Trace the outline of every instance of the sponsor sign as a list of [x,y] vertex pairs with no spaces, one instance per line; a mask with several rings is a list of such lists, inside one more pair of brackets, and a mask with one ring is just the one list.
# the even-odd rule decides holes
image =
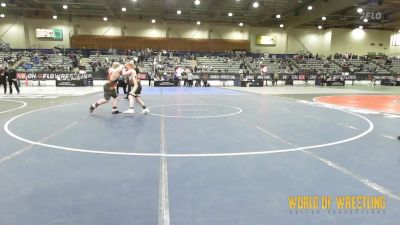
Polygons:
[[258,45],[271,46],[276,46],[277,41],[277,37],[271,36],[265,36],[257,35],[256,38],[255,42],[257,46]]
[[81,74],[70,72],[26,72],[28,73],[22,72],[18,72],[17,75],[17,79],[22,80],[78,80],[92,78],[92,74],[91,73]]
[[63,38],[63,30],[61,29],[36,29],[36,37],[39,38],[49,38],[57,40],[62,40]]
[[154,86],[158,86],[169,87],[178,86],[177,82],[169,81],[155,81],[154,84]]

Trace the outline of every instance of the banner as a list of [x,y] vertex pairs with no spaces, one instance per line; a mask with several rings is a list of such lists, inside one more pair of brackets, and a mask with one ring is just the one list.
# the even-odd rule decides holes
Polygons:
[[143,80],[149,79],[148,78],[147,73],[138,73],[137,75],[138,79]]
[[89,72],[85,74],[81,74],[72,72],[27,72],[29,73],[22,72],[18,72],[17,75],[17,79],[22,80],[78,80],[92,78],[93,74]]
[[39,38],[49,38],[57,40],[62,40],[63,38],[63,30],[61,29],[36,29],[36,37]]
[[93,86],[93,83],[91,83],[91,85],[88,84],[88,82],[86,82],[83,80],[64,80],[66,81],[60,80],[56,80],[56,86],[59,87],[79,87],[88,86]]
[[[72,72],[17,72],[17,79],[22,80],[75,80],[92,78],[94,80],[106,80],[107,76],[106,72],[90,72],[90,71],[85,74],[81,74]],[[223,81],[232,80],[240,80],[240,74],[221,74],[199,73],[193,75],[193,80],[203,79],[203,76],[208,75],[208,80],[219,80]],[[366,74],[343,75],[339,74],[332,74],[328,76],[334,80],[340,79],[341,80],[368,80],[368,75]],[[243,75],[243,78],[250,80],[270,80],[272,73],[269,73],[265,75]],[[306,74],[285,74],[279,73],[279,80],[286,80],[288,76],[291,76],[293,80],[304,80]],[[388,74],[382,75],[374,75],[375,80],[388,79],[400,79],[400,75],[395,76]],[[146,73],[138,74],[139,79],[144,80],[149,79]],[[308,74],[307,76],[308,80],[315,80],[318,75],[314,74]],[[321,76],[326,76],[325,74],[321,74]]]
[[159,86],[166,87],[171,87],[178,86],[178,83],[173,81],[155,81],[154,84],[155,87],[161,87]]
[[257,46],[258,45],[271,46],[276,46],[277,40],[277,38],[272,36],[265,36],[257,35],[256,38],[255,42]]

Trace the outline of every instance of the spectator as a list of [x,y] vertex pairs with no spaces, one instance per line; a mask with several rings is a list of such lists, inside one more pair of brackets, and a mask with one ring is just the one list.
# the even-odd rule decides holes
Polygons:
[[266,66],[262,66],[261,69],[261,75],[266,76],[268,71],[268,67],[265,65]]

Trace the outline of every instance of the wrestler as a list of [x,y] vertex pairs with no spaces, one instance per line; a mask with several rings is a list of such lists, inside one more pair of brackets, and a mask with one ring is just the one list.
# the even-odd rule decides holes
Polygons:
[[129,62],[125,64],[125,68],[122,73],[123,76],[130,76],[129,78],[129,82],[131,82],[132,88],[132,89],[128,95],[129,103],[129,110],[122,112],[128,114],[133,114],[134,112],[134,101],[135,101],[141,106],[143,110],[142,111],[143,114],[147,114],[150,112],[149,110],[141,98],[141,94],[142,88],[140,81],[141,80],[137,77],[137,73],[136,73],[134,64],[131,62]]
[[116,87],[122,70],[123,70],[124,66],[119,64],[118,62],[114,62],[111,68],[109,68],[108,73],[108,79],[104,86],[103,85],[104,94],[104,98],[100,99],[90,106],[90,113],[94,113],[92,112],[99,106],[108,103],[112,97],[112,114],[117,114],[121,113],[117,108],[118,96],[116,92]]

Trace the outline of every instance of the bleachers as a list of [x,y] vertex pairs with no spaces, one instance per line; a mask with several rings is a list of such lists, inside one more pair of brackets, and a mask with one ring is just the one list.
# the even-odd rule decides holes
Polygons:
[[[176,67],[184,68],[197,66],[197,72],[218,73],[239,74],[241,66],[245,65],[244,73],[248,70],[250,74],[259,74],[261,66],[268,66],[268,74],[275,73],[295,74],[305,71],[310,73],[331,74],[341,73],[344,66],[348,64],[350,72],[361,74],[381,74],[400,73],[400,60],[393,59],[391,65],[385,65],[384,60],[377,60],[373,61],[369,60],[353,59],[335,59],[331,61],[324,59],[317,59],[313,58],[307,59],[302,59],[296,58],[286,59],[276,58],[278,59],[263,58],[263,56],[254,56],[240,57],[233,55],[228,57],[216,56],[201,56],[196,58],[196,60],[192,60],[192,56],[175,56],[171,53],[160,56],[155,52],[151,52],[146,56],[145,61],[141,62],[139,66],[140,71],[145,73],[153,71],[154,61],[156,59],[156,67],[159,72],[173,74]],[[43,71],[71,71],[73,61],[68,55],[58,54],[47,54],[34,52],[29,54],[17,69],[19,71],[28,71],[32,72]],[[92,53],[93,54],[83,60],[86,70],[95,72],[107,70],[112,61],[117,61],[122,62],[133,59],[137,59],[137,56],[127,55]],[[11,53],[0,52],[0,62],[5,58],[9,59]],[[18,53],[12,53],[12,57],[16,58]],[[39,62],[33,59],[39,57]],[[28,67],[23,64],[30,64]]]
[[4,65],[10,63],[12,64],[18,60],[18,57],[17,53],[12,53],[0,51],[0,64]]
[[268,73],[284,73],[293,74],[297,72],[299,72],[298,71],[297,67],[294,67],[290,65],[289,61],[285,61],[278,59],[267,59],[262,61],[261,60],[261,64],[267,66],[268,68]]
[[[116,55],[104,55],[97,54],[93,55],[90,55],[88,63],[85,65],[86,69],[86,71],[99,71],[103,68],[107,68],[109,64],[113,61],[119,61],[124,60],[126,56]],[[98,66],[94,67],[94,70],[91,66],[92,63],[96,63],[101,66]]]
[[[33,57],[29,57],[26,56],[22,58],[22,63],[17,67],[17,71],[27,71],[31,72],[46,71],[70,71],[72,68],[72,59],[71,59],[67,56],[56,54],[49,54],[45,55],[37,55]],[[36,60],[34,57],[38,57],[40,59]]]
[[202,70],[200,71],[207,72],[218,73],[218,71],[220,71],[224,73],[239,73],[240,67],[239,67],[241,62],[236,60],[226,58],[222,57],[198,57],[197,60],[197,67]]
[[391,59],[391,63],[390,64],[386,64],[385,62],[381,60],[378,62],[376,63],[379,63],[382,67],[391,72],[398,74],[400,74],[400,59]]
[[392,68],[391,66],[392,71],[396,73],[396,74],[400,74],[400,60],[393,60],[392,63]]
[[[190,61],[189,60],[177,57],[168,58],[166,57],[158,57],[156,65],[157,70],[160,72],[171,74],[175,72],[175,68],[178,67],[184,68],[187,67],[191,67]],[[149,72],[153,71],[154,63],[154,59],[152,58],[148,58],[148,60],[143,62],[141,66],[141,71],[145,72]]]
[[340,73],[343,69],[336,64],[330,61],[322,59],[317,59],[311,58],[313,59],[304,59],[296,60],[294,61],[297,67],[302,70],[315,71],[315,72],[325,74],[323,73],[335,74]]
[[363,60],[359,59],[337,59],[333,60],[338,64],[343,66],[342,67],[346,66],[346,63],[349,67],[349,70],[356,73],[363,74],[386,74],[390,73],[389,71],[379,66],[372,61]]
[[4,64],[5,62],[4,63],[5,58],[9,57],[10,54],[5,52],[1,52],[0,50],[0,64]]
[[42,69],[46,69],[50,67],[48,66],[54,67],[56,71],[68,71],[70,66],[72,65],[72,60],[67,56],[59,55],[55,54],[54,54],[47,55],[48,59],[47,60],[43,60],[42,67]]

